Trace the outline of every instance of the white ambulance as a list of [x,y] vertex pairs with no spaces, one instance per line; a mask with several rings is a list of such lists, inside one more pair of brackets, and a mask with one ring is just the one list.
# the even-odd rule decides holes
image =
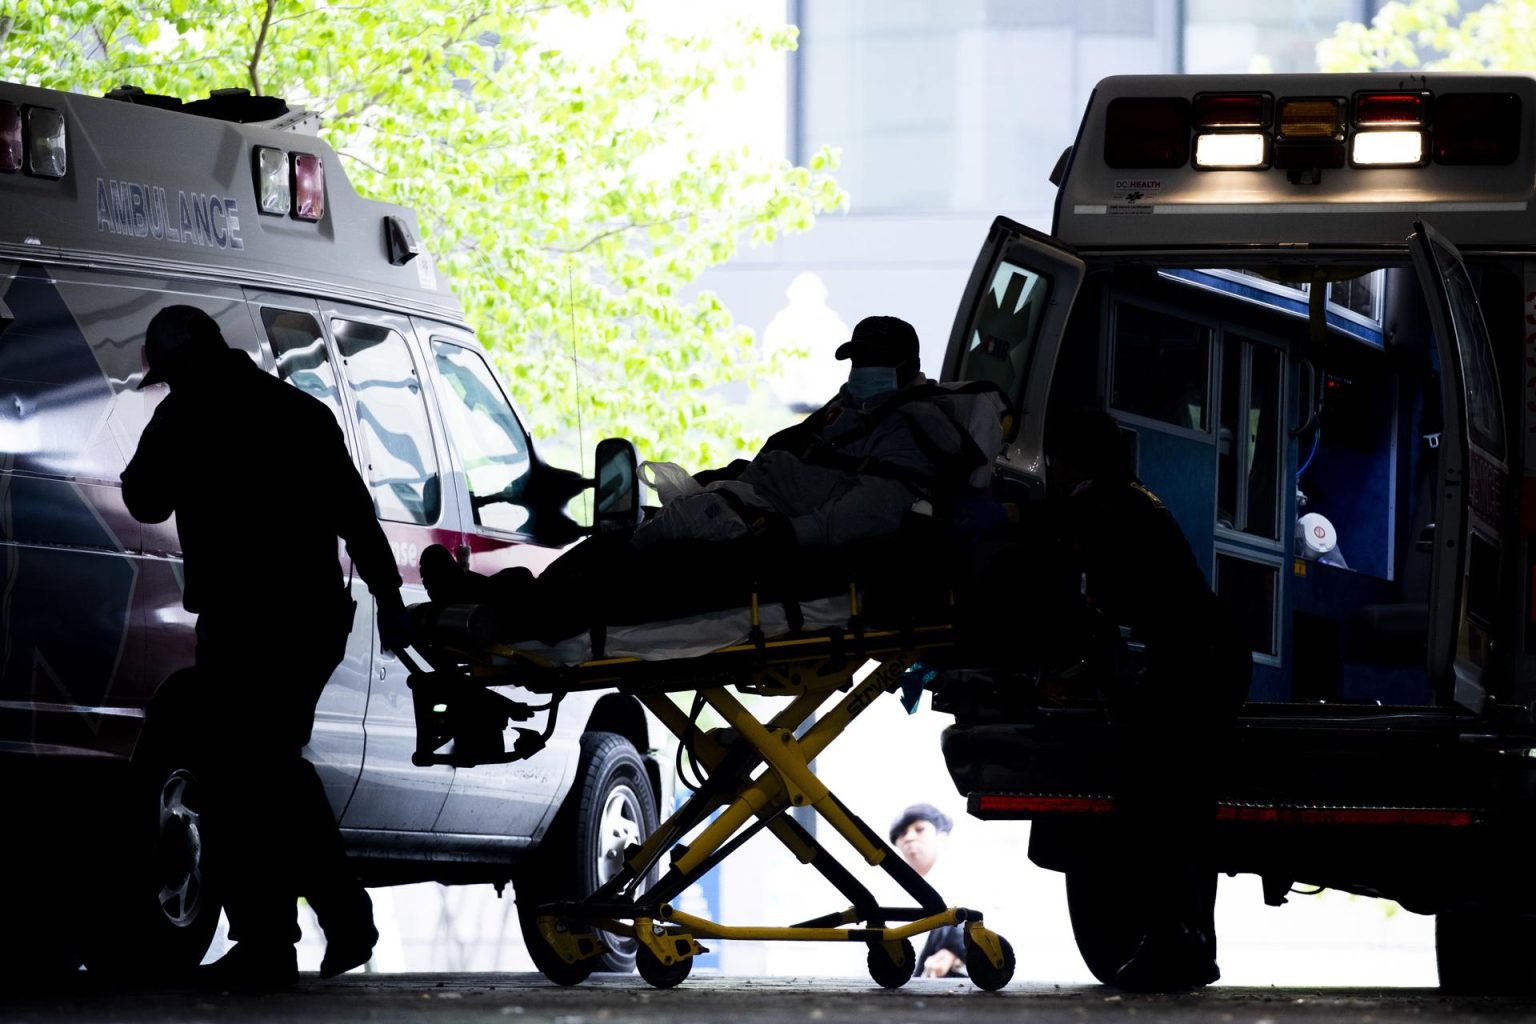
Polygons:
[[[1536,80],[1504,74],[1384,74],[1357,75],[1112,77],[1096,86],[1077,137],[1052,176],[1059,189],[1050,236],[999,217],[984,245],[957,317],[944,375],[1000,382],[1015,403],[1016,427],[998,467],[1008,493],[1029,498],[1046,490],[1054,427],[1081,406],[1106,410],[1120,423],[1142,481],[1176,516],[1213,588],[1238,612],[1255,669],[1219,804],[1218,869],[1262,876],[1267,902],[1279,905],[1299,885],[1393,898],[1410,911],[1436,915],[1441,986],[1470,992],[1536,988],[1536,876],[1528,863],[1536,816]],[[944,747],[954,779],[982,818],[1032,818],[1034,861],[1064,871],[1078,945],[1092,972],[1108,982],[1142,933],[1114,862],[1109,720],[1093,695],[1058,678],[1063,662],[1037,650],[1023,659],[1037,667],[973,677],[939,696],[958,716]]]
[[[165,685],[193,661],[193,618],[181,609],[181,568],[174,522],[143,526],[126,513],[117,481],[164,387],[140,391],[144,329],[157,309],[187,303],[211,313],[233,348],[329,405],[351,446],[400,565],[407,603],[425,600],[416,563],[423,548],[441,543],[478,572],[545,564],[582,532],[562,513],[571,475],[547,468],[426,249],[411,211],[358,197],[335,153],[315,135],[316,119],[275,100],[232,91],[187,104],[125,88],[100,99],[0,83],[0,772],[1,861],[8,907],[0,970],[176,968],[200,961],[219,917],[218,883],[201,860],[197,774],[141,731],[149,708],[174,721],[176,694]],[[349,849],[369,885],[425,880],[531,884],[545,900],[561,890],[586,892],[607,878],[623,846],[653,829],[666,788],[651,745],[657,733],[633,698],[573,695],[534,757],[468,770],[419,759],[407,668],[378,645],[370,596],[359,578],[352,588],[360,607],[344,660],[321,699],[309,756],[321,774]],[[627,970],[634,944],[617,941],[606,966]],[[510,722],[501,740],[509,751],[531,739]],[[230,532],[261,529],[230,508]],[[293,495],[292,515],[306,515],[304,495]],[[205,471],[240,474],[234,464]]]

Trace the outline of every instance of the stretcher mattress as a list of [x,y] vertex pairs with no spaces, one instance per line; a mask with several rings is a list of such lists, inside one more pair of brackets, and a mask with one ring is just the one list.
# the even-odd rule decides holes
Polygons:
[[[604,658],[636,658],[648,661],[662,661],[695,657],[751,640],[752,614],[749,606],[704,612],[670,620],[605,627]],[[594,653],[591,633],[582,633],[552,645],[530,640],[507,645],[514,649],[559,665],[573,665],[592,660]],[[802,602],[799,606],[803,619],[802,632],[813,632],[844,627],[850,623],[850,603],[847,593]],[[785,606],[775,603],[761,605],[759,619],[763,637],[772,638],[791,632]]]

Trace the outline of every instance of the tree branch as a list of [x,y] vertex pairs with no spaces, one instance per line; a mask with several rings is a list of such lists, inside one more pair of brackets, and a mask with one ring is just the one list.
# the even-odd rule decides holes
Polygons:
[[256,39],[248,66],[249,75],[252,86],[252,94],[258,96],[262,95],[258,69],[260,59],[274,11],[276,0],[266,0],[264,15],[261,26]]
[[691,212],[664,219],[644,222],[628,222],[599,233],[577,247],[543,246],[544,251],[569,255],[581,253],[609,237],[635,230],[642,230],[667,224],[674,224],[687,219],[695,214]]

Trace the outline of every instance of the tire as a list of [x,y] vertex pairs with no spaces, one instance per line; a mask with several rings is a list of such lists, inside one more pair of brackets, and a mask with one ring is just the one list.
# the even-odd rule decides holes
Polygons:
[[1087,967],[1097,980],[1106,985],[1112,985],[1117,971],[1135,952],[1143,932],[1138,895],[1121,874],[1103,867],[1091,866],[1067,871],[1066,876],[1067,902],[1076,945]]
[[899,989],[914,977],[916,968],[916,952],[911,941],[904,939],[899,942],[903,953],[899,962],[893,961],[881,942],[871,942],[867,957],[867,967],[872,980],[882,987],[888,989]]
[[206,871],[201,835],[202,785],[196,771],[177,759],[155,753],[136,760],[123,830],[128,845],[117,872],[109,878],[101,899],[104,924],[84,954],[87,968],[114,976],[153,977],[188,973],[200,963],[211,943],[221,909],[216,881]]
[[1449,993],[1479,995],[1531,995],[1536,990],[1536,915],[1484,907],[1441,912],[1436,919],[1436,959],[1441,989]]
[[996,991],[1006,986],[1013,977],[1016,967],[1016,957],[1012,946],[1005,938],[997,936],[1003,953],[1004,962],[1001,967],[994,965],[991,960],[967,935],[965,964],[967,972],[975,985],[985,991]]
[[[578,900],[589,896],[623,867],[623,850],[630,844],[643,842],[657,827],[656,803],[644,761],[627,737],[608,732],[590,732],[583,736],[580,774],[538,851],[513,880],[520,921],[531,952],[544,944],[535,921],[539,904],[559,900]],[[609,951],[596,958],[593,970],[629,973],[635,969],[638,943],[632,938],[598,932]]]

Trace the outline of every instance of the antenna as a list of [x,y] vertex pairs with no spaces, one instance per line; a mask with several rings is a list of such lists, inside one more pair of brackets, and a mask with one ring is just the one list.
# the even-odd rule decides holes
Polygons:
[[[586,452],[582,414],[582,397],[580,383],[580,367],[576,342],[576,324],[574,314],[574,294],[573,271],[568,257],[567,263],[568,283],[568,312],[570,323],[570,344],[572,355],[575,398],[576,421],[578,436],[578,467],[584,477],[586,472],[585,463]],[[582,490],[584,512],[589,518],[592,513],[590,491]]]

